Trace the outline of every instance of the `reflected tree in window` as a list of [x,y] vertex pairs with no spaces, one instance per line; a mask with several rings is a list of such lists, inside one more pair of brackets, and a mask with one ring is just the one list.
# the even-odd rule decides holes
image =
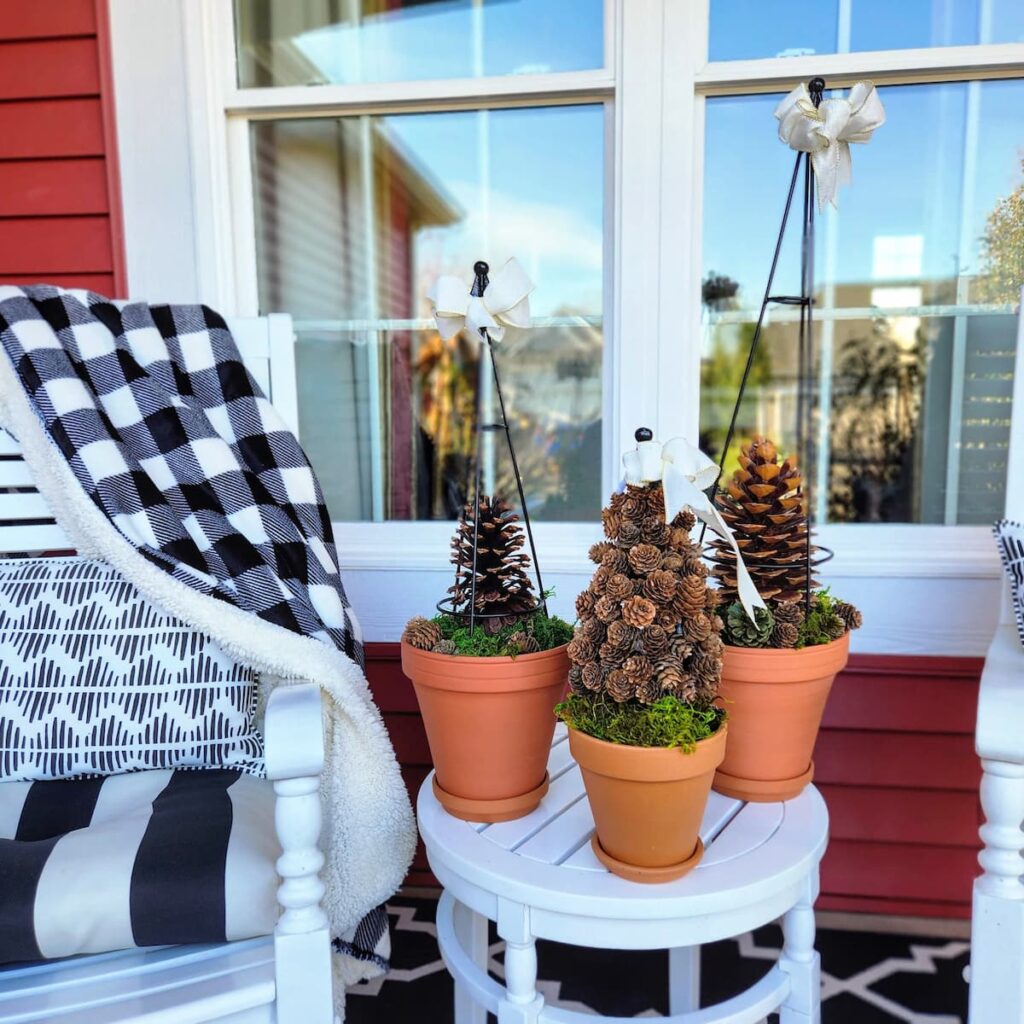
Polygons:
[[[1021,289],[1024,284],[1024,181],[1008,195],[999,200],[987,218],[982,241],[983,266],[979,289],[981,301],[1003,304],[1015,304],[1019,301]],[[1024,172],[1024,159],[1020,165]]]

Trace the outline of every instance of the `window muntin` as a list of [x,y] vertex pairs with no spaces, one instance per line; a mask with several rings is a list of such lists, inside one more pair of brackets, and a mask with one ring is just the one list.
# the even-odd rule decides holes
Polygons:
[[[296,319],[301,430],[305,446],[316,464],[335,520],[452,518],[457,512],[471,446],[479,343],[469,338],[443,344],[432,326],[426,288],[442,272],[467,277],[475,259],[485,255],[496,269],[514,254],[538,286],[530,299],[536,327],[499,345],[498,361],[532,515],[539,519],[594,519],[600,507],[604,275],[604,106],[596,104],[254,122],[251,128],[255,187],[259,297],[262,310],[289,309]],[[486,452],[485,481],[508,495],[514,483],[500,443]],[[487,416],[496,403],[489,389],[483,398]]]
[[1024,41],[1024,6],[1017,0],[871,0],[836,0],[808,5],[787,3],[783,0],[710,0],[709,58],[714,61],[868,51],[910,49]]
[[604,64],[603,0],[409,0],[360,0],[342,5],[324,0],[234,0],[239,86],[248,87],[385,82],[573,71],[601,68]]
[[[817,218],[815,340],[820,417],[815,430],[821,465],[811,468],[818,520],[988,524],[1003,511],[1015,346],[1014,302],[1024,278],[1018,240],[1024,231],[1020,107],[1024,99],[1024,81],[993,81],[882,88],[888,119],[874,144],[853,147],[855,187],[840,191],[840,209]],[[771,114],[779,95],[712,98],[707,101],[704,240],[705,295],[702,424],[710,450],[720,446],[744,351],[760,302],[795,155],[776,139]],[[793,445],[796,349],[795,310],[775,308],[762,339],[762,350],[740,421],[740,436],[764,430],[781,435],[784,446]],[[798,210],[784,244],[774,294],[792,294],[799,286]],[[736,160],[735,138],[744,138],[744,159]]]

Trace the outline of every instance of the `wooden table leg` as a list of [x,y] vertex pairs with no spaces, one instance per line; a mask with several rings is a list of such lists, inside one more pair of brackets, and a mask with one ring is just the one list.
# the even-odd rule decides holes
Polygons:
[[669,1014],[673,1015],[700,1009],[700,983],[701,949],[699,945],[669,949]]
[[[454,927],[459,943],[476,966],[486,974],[488,959],[488,919],[456,901],[454,907]],[[456,982],[454,1001],[454,1024],[487,1024],[487,1014],[485,1008],[474,1003],[468,993]]]

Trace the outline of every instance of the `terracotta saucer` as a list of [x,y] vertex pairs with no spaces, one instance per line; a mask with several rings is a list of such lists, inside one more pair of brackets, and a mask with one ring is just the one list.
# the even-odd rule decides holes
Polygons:
[[791,799],[799,795],[812,780],[814,775],[814,765],[813,760],[805,772],[794,778],[779,780],[751,780],[728,775],[720,770],[716,772],[712,788],[717,792],[725,796],[750,802],[777,802]]
[[432,782],[433,792],[439,802],[449,814],[460,819],[473,822],[494,823],[512,820],[522,817],[534,810],[549,790],[549,776],[546,771],[541,785],[526,793],[512,797],[498,800],[485,800],[465,798],[448,793],[438,783],[435,775]]
[[694,868],[700,861],[704,853],[704,845],[699,838],[693,852],[688,858],[675,864],[662,867],[643,867],[626,863],[613,857],[603,849],[595,832],[591,840],[592,849],[598,860],[614,874],[631,881],[650,884],[668,882],[680,878]]

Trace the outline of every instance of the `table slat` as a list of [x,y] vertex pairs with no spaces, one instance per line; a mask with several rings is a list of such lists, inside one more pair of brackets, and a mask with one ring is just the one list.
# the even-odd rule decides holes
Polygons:
[[531,813],[516,820],[494,824],[482,833],[485,838],[505,849],[514,849],[545,828],[583,797],[584,787],[578,767],[573,766],[553,780],[549,790],[539,806]]
[[782,824],[785,814],[785,805],[781,803],[750,803],[742,806],[741,810],[728,824],[708,850],[698,868],[716,865],[749,853],[769,840]]

